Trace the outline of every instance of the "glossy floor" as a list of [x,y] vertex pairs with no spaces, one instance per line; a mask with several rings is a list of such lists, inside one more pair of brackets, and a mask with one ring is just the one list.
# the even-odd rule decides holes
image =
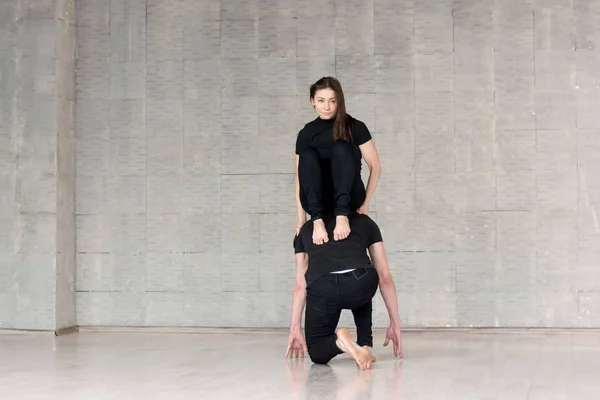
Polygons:
[[289,361],[283,358],[287,342],[287,333],[141,333],[83,332],[57,338],[47,334],[0,334],[0,399],[128,399],[189,399],[202,400],[225,399],[463,399],[545,399],[596,399],[600,390],[600,335],[596,333],[554,333],[404,332],[404,360],[394,359],[390,348],[382,348],[384,331],[377,331],[374,353],[379,358],[372,371],[359,371],[352,359],[344,355],[337,357],[327,366],[313,365],[309,358]]

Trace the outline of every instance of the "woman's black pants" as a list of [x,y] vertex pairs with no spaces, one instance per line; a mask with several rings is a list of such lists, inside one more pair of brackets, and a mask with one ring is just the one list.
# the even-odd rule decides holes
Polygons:
[[377,291],[379,280],[376,270],[372,267],[368,267],[341,274],[325,273],[308,285],[307,290],[305,321],[305,334],[309,356],[314,363],[321,364],[326,364],[334,357],[342,353],[336,344],[337,336],[336,331],[342,309],[348,309],[352,311],[357,330],[357,345],[373,347],[372,328],[372,299]]
[[360,175],[360,160],[356,159],[361,157],[349,142],[339,140],[334,142],[331,152],[331,162],[323,162],[316,148],[304,148],[299,155],[298,177],[300,185],[300,200],[303,208],[310,215],[313,220],[322,218],[323,214],[328,212],[336,215],[343,215],[348,216],[352,211],[356,211],[363,203],[366,197],[366,190]]

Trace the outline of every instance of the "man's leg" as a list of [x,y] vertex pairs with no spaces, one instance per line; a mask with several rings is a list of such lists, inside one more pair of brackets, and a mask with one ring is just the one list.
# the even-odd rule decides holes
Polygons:
[[344,307],[349,307],[352,311],[357,331],[357,344],[362,347],[367,346],[373,348],[372,325],[372,299],[377,291],[379,280],[376,270],[371,267],[364,269],[358,269],[351,272],[350,281],[347,286],[350,290],[344,293]]
[[[361,345],[354,341],[346,329],[338,329],[337,333],[339,342],[338,346],[345,352],[349,353],[354,357],[361,369],[369,369],[374,360],[369,351],[362,346],[369,341],[372,346],[372,338],[369,334],[371,330],[371,314],[365,306],[372,301],[372,299],[377,290],[378,278],[376,270],[370,267],[357,269],[351,272],[339,274],[339,300],[341,308],[352,310],[357,324],[357,329],[361,341]],[[358,311],[358,319],[357,321],[355,311]]]
[[335,277],[331,277],[326,275],[311,284],[307,291],[305,318],[305,333],[308,352],[311,359],[314,363],[321,364],[327,364],[331,359],[340,354],[343,353],[336,344],[337,336],[335,332],[338,324],[341,313],[339,306],[333,297],[336,293],[333,290]]
[[362,347],[366,346],[371,348],[373,347],[372,326],[372,300],[370,300],[363,305],[356,308],[352,309],[352,312],[356,326],[357,332],[357,339],[356,343]]

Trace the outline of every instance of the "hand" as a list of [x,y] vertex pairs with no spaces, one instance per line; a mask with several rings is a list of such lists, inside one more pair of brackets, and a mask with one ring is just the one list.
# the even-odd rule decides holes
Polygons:
[[357,213],[361,214],[368,215],[369,209],[369,204],[368,202],[364,202],[357,210]]
[[289,336],[288,345],[285,357],[288,358],[298,358],[300,355],[303,359],[306,353],[308,354],[306,343],[304,337],[302,333],[299,329],[291,329]]
[[299,218],[298,221],[296,231],[296,236],[298,236],[301,229],[304,225],[306,223],[306,219],[305,217],[303,218]]
[[384,345],[386,347],[391,339],[393,343],[393,351],[395,356],[401,358],[403,357],[402,350],[402,344],[401,331],[399,326],[395,325],[390,325],[387,330]]

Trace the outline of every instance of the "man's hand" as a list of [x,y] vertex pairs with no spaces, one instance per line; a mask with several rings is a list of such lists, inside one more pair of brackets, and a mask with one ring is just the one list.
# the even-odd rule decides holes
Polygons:
[[399,326],[395,325],[390,325],[387,330],[384,345],[386,347],[391,339],[393,343],[393,351],[395,356],[401,358],[403,357],[402,350],[402,344],[401,331]]
[[298,358],[300,355],[303,359],[306,353],[308,354],[306,343],[304,337],[302,333],[299,329],[291,329],[289,336],[288,345],[285,357],[288,358]]
[[301,229],[304,225],[307,222],[306,217],[299,217],[298,219],[296,231],[296,236],[298,236]]
[[369,203],[365,202],[357,209],[357,213],[361,214],[368,215],[369,209]]

